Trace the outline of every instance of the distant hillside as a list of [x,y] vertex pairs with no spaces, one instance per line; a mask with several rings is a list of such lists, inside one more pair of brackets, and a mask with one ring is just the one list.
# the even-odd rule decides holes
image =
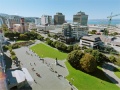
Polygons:
[[25,18],[25,22],[35,22],[35,18],[39,18],[37,17],[23,17]]
[[[35,22],[35,18],[39,18],[37,17],[24,17],[25,19],[25,22]],[[9,18],[7,17],[14,16],[22,17],[24,16],[12,15],[10,15],[2,13],[0,13],[0,17],[1,16],[5,18]]]

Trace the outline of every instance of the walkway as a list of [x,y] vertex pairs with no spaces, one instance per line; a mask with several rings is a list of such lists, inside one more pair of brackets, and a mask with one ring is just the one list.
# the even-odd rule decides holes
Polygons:
[[117,66],[111,63],[106,63],[103,65],[103,69],[102,69],[106,76],[114,83],[119,87],[120,87],[120,80],[114,73],[114,68],[117,67]]
[[[44,58],[44,60],[40,60],[40,58],[33,52],[27,47],[22,47],[18,49],[16,49],[14,50],[21,64],[21,66],[27,68],[29,72],[33,78],[38,83],[34,83],[32,86],[32,90],[39,90],[37,89],[42,90],[71,90],[71,86],[72,87],[69,83],[64,77],[68,75],[69,74],[67,69],[64,63],[65,60],[61,61],[58,60],[59,65],[55,65],[55,60],[48,58]],[[39,77],[35,74],[37,73],[40,74],[41,77]],[[33,45],[40,43],[40,41],[38,41]],[[17,66],[13,65],[12,64],[12,68],[14,68]],[[5,53],[9,56],[9,52]],[[73,89],[76,90],[76,88]],[[34,71],[33,69],[34,67]]]

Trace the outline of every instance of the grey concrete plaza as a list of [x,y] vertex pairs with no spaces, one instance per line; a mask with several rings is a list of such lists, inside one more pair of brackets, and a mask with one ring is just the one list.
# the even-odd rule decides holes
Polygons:
[[[29,47],[22,47],[18,49],[16,49],[14,50],[21,64],[21,67],[27,68],[32,77],[37,83],[33,83],[32,88],[32,90],[71,90],[71,86],[72,87],[69,83],[65,78],[65,76],[67,76],[69,74],[67,69],[64,63],[65,61],[66,60],[60,61],[58,60],[59,65],[55,65],[55,60],[48,58],[44,58],[44,61],[40,59],[37,55],[30,50]],[[41,77],[39,77],[35,74],[38,73],[39,73]],[[6,51],[6,55],[9,56],[9,50],[7,53]],[[13,65],[12,64],[12,68],[14,68],[17,66]],[[34,70],[31,69],[34,68]],[[74,90],[76,89],[75,87]]]

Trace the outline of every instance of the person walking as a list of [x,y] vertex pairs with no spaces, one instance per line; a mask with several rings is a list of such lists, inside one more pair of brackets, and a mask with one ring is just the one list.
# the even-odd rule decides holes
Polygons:
[[36,80],[34,78],[34,82],[37,84]]

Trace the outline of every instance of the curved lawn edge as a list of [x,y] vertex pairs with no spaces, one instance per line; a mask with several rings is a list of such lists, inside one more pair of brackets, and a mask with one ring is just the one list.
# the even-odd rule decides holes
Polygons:
[[[81,71],[75,69],[69,64],[70,63],[66,61],[65,63],[67,68],[69,72],[69,74],[70,75],[66,76],[66,79],[70,82],[77,88],[79,89],[77,90],[114,90],[112,89],[117,90],[119,90],[120,88],[116,86],[116,85],[111,82],[110,81],[105,75],[103,71],[101,69],[101,67],[98,68],[101,72],[97,74],[99,74],[98,76],[102,76],[103,79],[97,77],[97,76],[93,76],[85,73]],[[73,82],[71,78],[75,79],[74,80]],[[101,73],[101,75],[100,74]]]

